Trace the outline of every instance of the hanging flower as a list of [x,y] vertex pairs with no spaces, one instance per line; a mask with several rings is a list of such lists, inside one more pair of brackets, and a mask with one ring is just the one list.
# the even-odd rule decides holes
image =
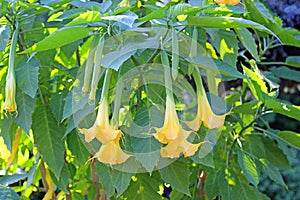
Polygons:
[[215,0],[215,3],[220,4],[228,4],[233,6],[238,4],[240,1],[241,0]]
[[90,143],[95,137],[102,145],[99,150],[95,155],[100,162],[106,163],[111,165],[118,164],[125,162],[131,155],[124,153],[119,144],[120,139],[123,134],[121,130],[117,130],[111,127],[109,122],[108,111],[108,106],[106,100],[103,100],[99,106],[97,117],[94,124],[91,128],[87,129],[83,128],[78,131],[85,135],[85,140]]
[[116,164],[120,164],[126,161],[131,155],[124,153],[119,144],[119,141],[123,134],[121,130],[117,130],[110,125],[108,113],[108,105],[107,100],[109,84],[111,73],[108,68],[105,78],[102,93],[101,100],[98,111],[96,119],[93,126],[88,129],[83,128],[78,131],[85,135],[85,141],[90,142],[95,138],[102,144],[99,150],[95,155],[98,159],[101,162],[112,165]]
[[156,132],[156,134],[154,134],[154,137],[160,142],[164,144],[166,144],[175,139],[178,135],[182,129],[181,124],[180,126],[179,122],[175,108],[174,102],[172,101],[168,95],[167,96],[166,103],[166,107],[165,118],[163,127],[159,128],[155,128]]
[[8,73],[6,77],[6,82],[5,95],[6,93],[5,101],[3,107],[4,110],[8,112],[13,112],[17,111],[17,107],[15,99],[16,91],[16,82],[15,78],[14,73],[12,70],[8,70]]
[[200,73],[199,72],[197,68],[194,73],[194,77],[197,87],[198,104],[197,113],[195,119],[189,122],[186,122],[186,125],[191,129],[195,131],[197,131],[200,127],[200,126],[203,121],[204,126],[210,129],[219,128],[223,126],[224,124],[225,118],[229,113],[230,115],[230,111],[222,115],[216,115],[213,111],[207,98],[204,87],[203,87]]
[[156,133],[152,135],[160,142],[163,144],[168,144],[160,150],[161,157],[178,158],[182,152],[186,158],[187,157],[194,155],[195,153],[198,149],[201,144],[202,143],[194,144],[193,144],[187,141],[187,139],[192,131],[188,131],[184,130],[182,126],[180,125],[178,117],[176,112],[175,107],[173,100],[167,95],[166,106],[165,118],[163,127],[161,128],[155,128],[156,132]]

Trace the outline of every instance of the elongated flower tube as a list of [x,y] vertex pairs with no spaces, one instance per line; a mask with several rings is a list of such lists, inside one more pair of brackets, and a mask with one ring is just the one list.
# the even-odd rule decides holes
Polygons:
[[5,97],[5,101],[3,107],[4,110],[8,112],[13,112],[17,111],[17,105],[15,100],[16,90],[16,82],[14,68],[14,64],[15,58],[16,48],[18,37],[18,23],[16,23],[16,28],[13,34],[11,48],[10,46],[9,59],[8,70],[6,78]]
[[94,101],[96,98],[96,93],[98,84],[101,74],[101,66],[102,56],[104,44],[104,36],[102,36],[97,46],[95,53],[95,62],[93,68],[93,72],[91,84],[91,90],[89,96],[89,100]]
[[163,127],[159,128],[154,128],[156,132],[153,136],[160,142],[167,145],[161,149],[160,153],[162,157],[176,158],[180,156],[181,153],[183,153],[185,157],[194,155],[198,149],[201,143],[193,144],[187,141],[187,139],[192,132],[184,130],[179,121],[176,111],[172,90],[172,83],[170,71],[169,65],[168,58],[165,52],[162,52],[162,62],[164,65],[165,79],[166,95],[167,93],[166,100],[166,109],[164,122]]
[[225,118],[229,113],[230,115],[230,111],[222,115],[216,115],[212,110],[206,95],[205,90],[203,86],[201,76],[198,68],[196,68],[193,73],[197,88],[198,104],[197,114],[195,119],[189,122],[186,122],[187,126],[193,130],[195,130],[195,131],[199,129],[202,122],[203,122],[204,126],[210,129],[223,127],[222,126],[224,125]]
[[126,161],[131,155],[124,153],[119,144],[119,141],[123,134],[121,130],[116,130],[110,125],[108,113],[108,107],[107,98],[111,73],[111,69],[107,69],[105,77],[104,82],[101,99],[96,119],[94,124],[91,128],[87,129],[83,128],[78,131],[85,135],[85,140],[88,142],[92,141],[95,138],[102,144],[99,150],[94,156],[101,162],[112,165],[116,164],[120,164]]
[[85,71],[84,76],[84,81],[82,89],[83,94],[84,93],[86,93],[90,91],[90,78],[91,80],[93,70],[95,57],[95,53],[97,46],[97,45],[99,41],[99,35],[95,35],[92,41],[88,56],[87,60],[86,61]]

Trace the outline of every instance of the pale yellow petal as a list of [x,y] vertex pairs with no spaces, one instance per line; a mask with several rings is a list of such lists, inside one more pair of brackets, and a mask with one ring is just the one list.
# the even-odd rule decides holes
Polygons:
[[204,126],[210,129],[223,127],[222,126],[224,125],[225,117],[231,112],[228,112],[222,115],[217,115],[213,112],[206,96],[205,92],[202,93],[205,95],[201,95],[199,96],[200,100],[201,112],[202,119]]
[[104,163],[112,165],[124,163],[124,162],[131,156],[127,154],[121,149],[118,141],[111,141],[101,146],[100,149],[95,155],[99,161]]

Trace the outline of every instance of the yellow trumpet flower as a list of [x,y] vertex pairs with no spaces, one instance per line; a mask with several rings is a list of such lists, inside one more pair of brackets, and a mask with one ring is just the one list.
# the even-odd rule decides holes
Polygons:
[[16,82],[15,78],[14,73],[12,70],[8,70],[8,73],[6,77],[6,82],[5,95],[6,93],[5,101],[3,107],[4,110],[8,112],[13,112],[17,111],[17,105],[15,100],[16,90]]
[[228,4],[233,6],[238,4],[240,1],[241,0],[215,0],[215,3],[220,4]]
[[194,144],[190,143],[186,140],[190,134],[191,132],[192,131],[187,131],[183,129],[179,122],[175,108],[175,105],[172,99],[167,95],[166,104],[166,108],[165,119],[164,124],[162,128],[155,128],[156,132],[156,133],[152,135],[160,142],[167,145],[161,149],[160,153],[162,157],[176,158],[180,156],[181,153],[183,153],[185,157],[191,156],[195,154],[201,144],[202,143]]
[[162,128],[155,128],[156,132],[156,134],[154,134],[154,137],[160,142],[164,144],[166,144],[175,139],[178,135],[182,129],[182,128],[179,122],[175,108],[175,104],[174,103],[168,95],[167,94],[166,103],[166,108],[164,124]]
[[106,163],[111,165],[124,163],[124,162],[131,156],[123,152],[124,151],[120,148],[119,141],[120,138],[116,138],[115,140],[110,140],[107,144],[103,144],[100,148],[100,149],[95,155],[100,162]]
[[177,158],[179,157],[181,152],[185,155],[183,156],[186,157],[193,156],[196,152],[202,143],[194,144],[190,143],[186,140],[190,133],[190,132],[183,130],[178,134],[178,137],[168,143],[166,146],[162,148],[160,152],[162,157]]
[[131,156],[125,153],[124,153],[122,149],[120,148],[119,141],[122,135],[123,135],[121,130],[116,130],[112,128],[109,122],[108,111],[108,106],[107,102],[104,98],[101,102],[98,110],[97,117],[94,124],[91,128],[87,129],[83,128],[78,130],[85,135],[85,140],[90,143],[95,137],[102,145],[99,150],[94,157],[97,157],[99,161],[112,165],[119,164],[124,162]]
[[202,83],[201,76],[197,70],[195,70],[197,74],[196,73],[194,77],[196,82],[197,88],[198,103],[197,114],[194,120],[185,123],[191,129],[195,131],[197,131],[200,127],[200,126],[203,121],[204,126],[210,129],[219,128],[223,126],[224,124],[225,118],[229,113],[230,115],[230,111],[222,115],[216,115],[213,111],[208,100],[204,89]]

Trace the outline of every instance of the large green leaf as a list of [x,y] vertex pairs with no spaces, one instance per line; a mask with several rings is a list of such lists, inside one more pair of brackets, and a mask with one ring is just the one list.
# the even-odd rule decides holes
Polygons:
[[100,12],[94,11],[88,11],[84,13],[82,13],[77,17],[72,20],[72,21],[65,25],[68,26],[72,26],[76,25],[89,23],[94,22],[100,22],[101,20],[101,16]]
[[247,135],[245,138],[245,142],[243,145],[244,149],[248,154],[257,159],[263,159],[267,161],[271,164],[279,168],[285,169],[289,169],[290,167],[289,162],[286,156],[282,151],[275,143],[274,141],[268,138],[258,135]]
[[43,158],[48,165],[51,171],[53,172],[57,179],[59,179],[64,163],[64,151],[65,153],[64,141],[62,140],[64,133],[65,129],[63,126],[59,126],[51,112],[49,107],[41,105],[36,108],[33,114],[33,123],[32,128],[33,130],[34,140],[40,152],[43,156]]
[[139,22],[150,21],[148,20],[157,19],[164,19],[162,18],[166,17],[167,14],[166,13],[167,7],[162,7],[160,8],[155,10],[150,12],[150,13],[143,17],[138,19]]
[[284,67],[280,67],[271,69],[271,72],[276,76],[284,79],[291,80],[298,82],[300,82],[300,72],[295,70],[293,70],[287,67],[283,66]]
[[227,76],[240,78],[244,78],[244,77],[235,67],[235,66],[233,67],[228,64],[216,59],[210,58],[209,57],[197,56],[198,57],[186,58],[187,61],[200,67],[205,69],[214,71],[218,73],[220,73]]
[[0,199],[7,200],[19,200],[20,198],[20,197],[15,191],[8,187],[5,187],[0,185]]
[[290,103],[286,101],[278,99],[276,100],[269,99],[265,101],[265,105],[268,109],[272,109],[274,112],[290,117],[295,119],[299,121],[300,121],[300,106],[297,106]]
[[71,43],[84,38],[90,35],[91,33],[89,29],[84,27],[78,27],[80,26],[76,27],[65,27],[58,30],[54,32],[50,35],[45,38],[24,51],[21,53],[26,53],[43,51],[60,47],[67,44]]
[[254,160],[248,155],[244,152],[242,151],[238,151],[238,161],[241,168],[243,170],[244,174],[249,181],[255,186],[257,187],[257,185],[259,182],[258,172],[256,164]]
[[222,199],[227,200],[242,200],[240,199],[247,200],[251,200],[255,199],[264,200],[268,200],[269,198],[265,195],[261,193],[255,188],[248,184],[243,177],[239,176],[233,171],[229,169],[225,168],[218,173],[218,181],[220,193],[222,197]]
[[157,140],[152,137],[147,137],[149,138],[137,138],[133,140],[132,145],[133,148],[137,159],[147,171],[151,173],[158,162],[160,158],[160,149],[161,145]]
[[112,173],[112,180],[113,184],[116,189],[118,193],[118,196],[124,193],[124,191],[128,188],[131,181],[131,179],[134,174],[132,173],[124,172],[126,171],[113,170]]
[[36,99],[29,96],[23,93],[22,91],[18,90],[17,91],[16,97],[16,101],[18,108],[18,114],[16,118],[14,119],[17,124],[28,134],[31,127],[32,122],[32,118],[31,116],[34,110],[36,102]]
[[63,117],[64,107],[65,103],[65,99],[67,95],[67,91],[64,91],[60,93],[56,93],[52,95],[50,103],[50,107],[53,114],[58,123],[60,123]]
[[76,130],[72,130],[67,136],[67,141],[68,147],[71,151],[74,156],[75,154],[75,162],[81,165],[84,165],[87,161],[89,157],[90,153],[88,151],[85,147],[80,138],[78,134],[79,134]]
[[291,66],[298,67],[300,67],[300,56],[288,56],[285,61],[285,63]]
[[236,65],[239,47],[238,46],[238,41],[236,37],[236,35],[233,31],[221,29],[208,29],[207,31],[211,37],[212,41],[212,43],[220,55],[221,60],[226,63],[230,65],[231,67],[235,67]]
[[249,30],[245,28],[240,28],[242,29],[238,29],[238,34],[239,38],[243,45],[251,54],[255,59],[257,61],[259,61],[260,60],[258,55],[257,46],[253,36],[252,37],[252,33]]
[[65,192],[69,192],[67,191],[68,181],[69,180],[70,176],[68,169],[68,168],[65,163],[65,165],[63,167],[60,175],[59,178],[56,177],[53,172],[50,171],[50,175],[53,181],[57,187],[61,190]]
[[0,51],[3,51],[4,52],[6,48],[8,42],[10,38],[10,35],[11,31],[9,26],[5,25],[1,25],[0,28]]
[[284,141],[291,146],[300,150],[300,134],[292,131],[288,131],[284,130],[286,131],[280,131],[278,134],[279,137]]
[[263,165],[265,170],[268,174],[268,175],[272,180],[281,185],[285,187],[286,187],[286,185],[280,172],[277,168],[272,165],[265,160],[263,159],[260,160]]
[[38,72],[40,65],[40,64],[39,60],[33,57],[29,59],[25,58],[24,58],[19,61],[16,67],[16,74],[18,87],[26,94],[33,98],[35,97],[38,87]]
[[271,31],[261,24],[255,22],[250,20],[232,17],[218,16],[189,16],[187,19],[188,25],[197,26],[204,28],[252,28],[260,30],[274,35]]
[[112,196],[115,192],[114,181],[113,183],[112,176],[112,168],[102,163],[98,162],[97,163],[97,173],[99,177],[100,181],[100,182],[108,197]]
[[183,160],[177,160],[175,161],[167,166],[168,167],[163,168],[160,170],[161,176],[166,183],[168,183],[175,189],[185,194],[190,195],[189,186],[189,181],[190,173],[187,162]]
[[209,172],[207,177],[206,178],[204,186],[205,191],[208,197],[208,199],[212,199],[220,194],[218,180],[218,176],[217,172],[213,171],[211,172]]
[[135,177],[134,176],[133,181],[131,181],[130,185],[126,191],[123,195],[123,196],[128,198],[126,199],[135,200],[159,200],[163,198],[158,194],[159,186],[161,184],[157,178],[153,176],[150,176],[146,173],[140,173]]
[[295,30],[285,29],[281,27],[281,25],[276,22],[270,14],[269,10],[258,0],[245,0],[244,3],[247,11],[248,18],[260,24],[262,24],[278,36],[283,44],[288,45],[300,47],[300,41],[297,37],[297,35],[300,35],[299,31]]

